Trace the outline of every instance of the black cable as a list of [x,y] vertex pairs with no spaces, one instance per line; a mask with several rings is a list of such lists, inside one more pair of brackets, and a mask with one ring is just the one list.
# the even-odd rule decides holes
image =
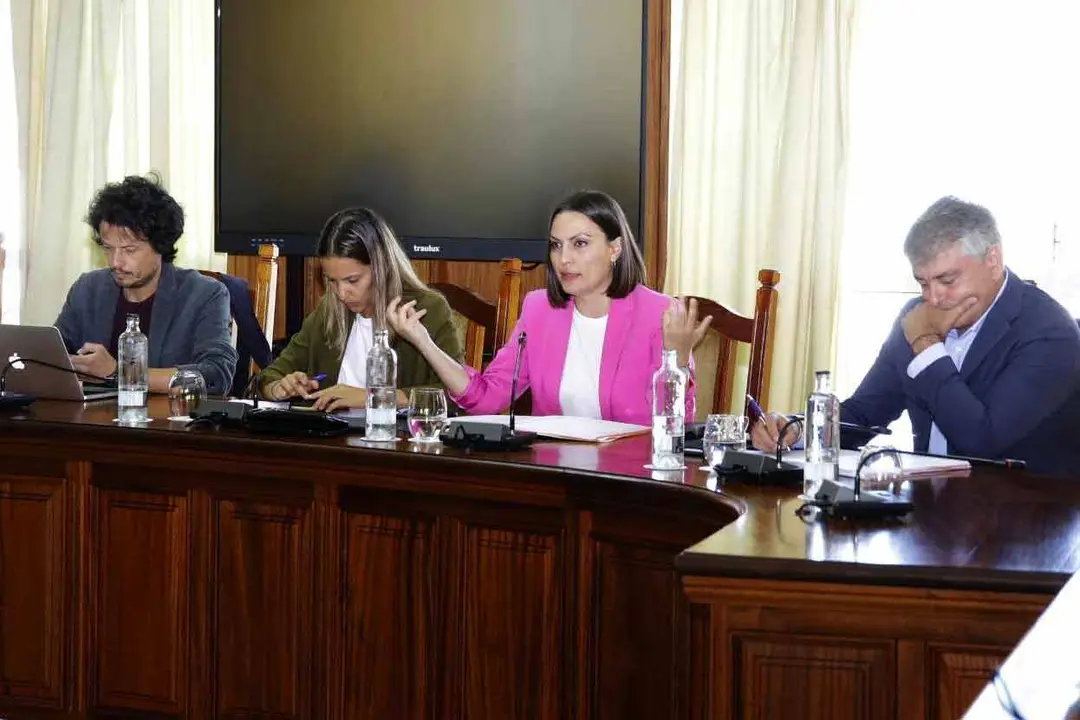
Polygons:
[[782,453],[784,448],[783,443],[784,436],[789,428],[794,424],[800,425],[800,434],[804,433],[804,427],[802,418],[798,416],[793,416],[783,425],[777,436],[776,452],[775,459],[778,466],[782,463]]
[[859,501],[861,492],[861,473],[864,466],[871,460],[889,453],[896,453],[897,449],[890,447],[881,447],[873,451],[865,454],[861,456],[855,470],[853,496],[854,501]]
[[8,360],[6,365],[0,373],[0,392],[6,392],[6,384],[7,374],[17,363],[30,363],[73,374],[81,377],[90,378],[105,383],[112,382],[109,378],[102,377],[88,373],[75,370],[71,367],[67,367],[31,358],[20,357]]

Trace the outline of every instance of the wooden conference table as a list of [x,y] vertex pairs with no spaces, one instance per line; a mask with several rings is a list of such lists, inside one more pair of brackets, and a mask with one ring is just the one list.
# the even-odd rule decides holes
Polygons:
[[118,428],[113,405],[39,401],[25,412],[0,414],[0,716],[58,718],[137,714],[145,717],[410,718],[958,717],[1080,562],[1080,483],[982,470],[969,477],[918,482],[911,493],[918,509],[907,522],[890,525],[808,525],[794,515],[794,492],[740,485],[719,488],[697,467],[658,475],[644,469],[650,440],[641,436],[601,446],[543,443],[523,453],[478,453],[406,443],[375,448],[356,436],[319,440],[283,439],[169,423],[163,398],[154,398],[146,428]]

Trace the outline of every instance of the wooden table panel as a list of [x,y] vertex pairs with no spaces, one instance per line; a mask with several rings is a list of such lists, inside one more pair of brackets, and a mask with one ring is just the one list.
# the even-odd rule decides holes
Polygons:
[[189,569],[188,542],[189,503],[187,496],[162,493],[139,493],[97,488],[91,494],[95,519],[87,543],[90,552],[90,615],[93,620],[89,649],[91,686],[90,707],[100,710],[136,710],[175,714],[187,712],[188,667]]
[[[48,487],[56,500],[35,499],[52,510],[18,508],[18,521],[6,524],[0,567],[24,580],[28,599],[3,606],[5,630],[4,676],[44,677],[41,698],[10,682],[0,685],[0,711],[18,717],[85,717],[86,713],[144,713],[172,717],[386,718],[674,717],[685,702],[677,660],[688,635],[679,627],[685,606],[674,565],[675,554],[738,517],[739,503],[700,486],[696,468],[655,480],[643,467],[649,456],[648,437],[596,447],[543,443],[524,453],[471,453],[442,447],[419,449],[408,443],[374,447],[352,436],[323,440],[280,439],[227,430],[198,429],[164,421],[166,403],[154,397],[148,427],[118,428],[114,406],[38,401],[28,412],[0,417],[0,461],[27,487]],[[12,550],[47,534],[48,575]],[[40,659],[23,651],[43,633],[56,638],[43,676]],[[0,513],[16,509],[0,495]]]
[[212,543],[216,562],[210,575],[211,613],[216,622],[214,667],[216,671],[217,716],[230,717],[252,713],[284,718],[311,717],[313,695],[310,678],[313,655],[312,629],[315,609],[313,577],[312,529],[309,508],[223,500],[215,502],[212,511],[217,523]]
[[10,696],[31,705],[46,707],[61,707],[64,696],[63,682],[70,630],[63,584],[69,570],[70,538],[66,515],[68,505],[63,477],[46,477],[63,471],[63,464],[53,464],[40,475],[0,473],[0,684]]

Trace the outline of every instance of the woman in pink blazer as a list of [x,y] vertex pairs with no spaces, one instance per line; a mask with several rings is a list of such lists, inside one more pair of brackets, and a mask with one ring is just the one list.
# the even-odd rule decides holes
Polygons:
[[581,191],[563,200],[551,214],[546,290],[531,291],[525,298],[520,318],[509,340],[483,372],[458,364],[435,345],[420,321],[424,311],[393,300],[386,315],[395,332],[414,344],[444,382],[453,400],[469,414],[494,414],[509,408],[511,387],[520,336],[526,334],[517,382],[517,395],[532,389],[532,415],[572,415],[651,425],[651,377],[660,365],[663,348],[677,350],[680,365],[691,370],[686,400],[687,418],[693,418],[695,409],[692,349],[703,337],[712,317],[697,322],[696,302],[688,305],[645,287],[645,266],[621,207],[609,196],[597,191]]

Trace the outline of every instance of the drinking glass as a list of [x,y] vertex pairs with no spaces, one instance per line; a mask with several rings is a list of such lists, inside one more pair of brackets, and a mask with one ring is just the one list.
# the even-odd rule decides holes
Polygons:
[[169,419],[173,421],[185,421],[190,420],[190,412],[198,407],[207,397],[207,387],[204,377],[198,370],[186,368],[177,371],[169,381],[168,390],[170,413]]
[[[859,461],[861,468],[859,472],[861,491],[890,491],[894,493],[899,493],[903,473],[900,455],[891,445],[867,445],[861,450]],[[871,457],[871,453],[880,453]]]
[[703,454],[706,467],[712,468],[722,463],[727,450],[745,450],[748,418],[742,415],[716,414],[707,416],[702,443]]
[[430,443],[439,442],[441,433],[448,423],[447,416],[447,405],[445,395],[441,389],[431,388],[415,388],[410,391],[408,415],[408,423],[412,442],[423,443]]

